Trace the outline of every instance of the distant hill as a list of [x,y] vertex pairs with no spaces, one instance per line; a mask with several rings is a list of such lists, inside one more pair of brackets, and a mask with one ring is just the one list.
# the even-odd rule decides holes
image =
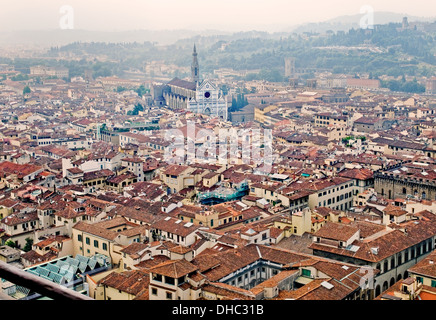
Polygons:
[[[307,32],[324,33],[329,30],[336,32],[339,31],[347,31],[353,28],[355,29],[360,28],[360,21],[365,14],[357,14],[355,15],[342,16],[332,19],[328,20],[324,22],[316,23],[311,23],[303,24],[287,30],[285,31],[299,33]],[[402,23],[403,17],[407,17],[409,22],[432,22],[436,21],[436,17],[420,17],[412,16],[405,14],[401,14],[389,12],[374,12],[374,24]]]
[[161,30],[157,31],[151,30],[138,30],[130,31],[110,32],[83,30],[44,30],[40,31],[24,30],[26,31],[4,32],[0,32],[0,44],[6,44],[10,45],[21,44],[36,44],[44,46],[60,46],[76,42],[110,42],[114,43],[129,42],[156,42],[162,45],[166,45],[174,43],[180,39],[191,38],[199,35],[204,36],[208,36],[228,34],[227,32],[212,30],[195,31],[191,30]]
[[[338,17],[324,22],[316,23],[309,23],[297,26],[289,27],[279,32],[268,32],[259,30],[255,31],[233,32],[218,30],[181,30],[152,30],[110,31],[74,30],[61,30],[57,29],[49,30],[30,30],[3,32],[0,29],[0,45],[33,44],[42,47],[60,46],[76,42],[107,42],[116,43],[137,42],[141,43],[146,42],[155,42],[161,45],[167,45],[177,43],[182,44],[193,40],[204,41],[230,41],[238,39],[249,38],[278,39],[281,37],[285,37],[294,32],[298,33],[309,32],[324,33],[329,30],[335,31],[347,31],[353,28],[359,28],[359,24],[363,14]],[[418,21],[423,22],[435,22],[436,18],[430,18],[416,17],[405,14],[401,14],[386,12],[374,12],[374,24],[386,24],[392,22],[398,23],[402,21],[403,17],[407,16],[410,22]]]

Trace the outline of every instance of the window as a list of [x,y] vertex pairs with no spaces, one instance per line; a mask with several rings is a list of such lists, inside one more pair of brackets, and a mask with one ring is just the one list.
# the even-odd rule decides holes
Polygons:
[[175,280],[174,278],[165,276],[165,283],[170,285],[174,285],[175,284]]
[[152,288],[152,295],[157,295],[157,289],[156,288]]
[[423,283],[423,278],[418,276],[419,277],[416,277],[417,282],[419,283]]
[[97,248],[99,247],[98,241],[96,240],[94,240],[94,247]]
[[172,293],[170,292],[166,292],[166,299],[168,299],[172,300]]
[[306,269],[302,269],[302,275],[307,277],[311,277],[311,270]]
[[87,236],[85,241],[88,246],[90,243],[90,238],[88,237]]
[[158,274],[153,274],[153,277],[152,277],[154,281],[162,282],[162,275]]
[[431,287],[436,287],[436,280],[432,280],[431,283]]
[[104,243],[102,245],[103,250],[107,251],[107,245],[108,244]]
[[82,239],[82,235],[79,234],[78,237],[78,241],[80,241],[81,243]]

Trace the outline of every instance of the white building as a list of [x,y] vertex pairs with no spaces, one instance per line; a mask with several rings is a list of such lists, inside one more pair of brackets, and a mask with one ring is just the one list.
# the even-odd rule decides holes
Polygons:
[[217,117],[226,120],[228,119],[228,106],[227,101],[224,96],[221,90],[220,90],[213,84],[209,80],[205,80],[200,84],[197,83],[196,94],[195,98],[190,98],[187,104],[187,109],[192,112],[204,114]]

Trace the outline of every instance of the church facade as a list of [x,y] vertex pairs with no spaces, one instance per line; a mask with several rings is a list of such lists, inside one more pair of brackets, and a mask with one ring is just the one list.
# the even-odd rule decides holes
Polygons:
[[200,84],[197,83],[196,93],[195,98],[188,99],[187,108],[188,110],[194,113],[199,113],[204,114],[215,117],[218,117],[224,120],[228,120],[228,106],[227,101],[222,92],[212,83],[208,80],[205,80]]

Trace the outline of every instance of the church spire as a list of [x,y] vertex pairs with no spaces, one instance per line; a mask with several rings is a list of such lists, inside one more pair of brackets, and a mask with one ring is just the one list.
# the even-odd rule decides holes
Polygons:
[[193,54],[193,59],[192,63],[191,68],[192,81],[198,83],[199,81],[199,66],[198,62],[196,49],[196,45],[194,43]]

